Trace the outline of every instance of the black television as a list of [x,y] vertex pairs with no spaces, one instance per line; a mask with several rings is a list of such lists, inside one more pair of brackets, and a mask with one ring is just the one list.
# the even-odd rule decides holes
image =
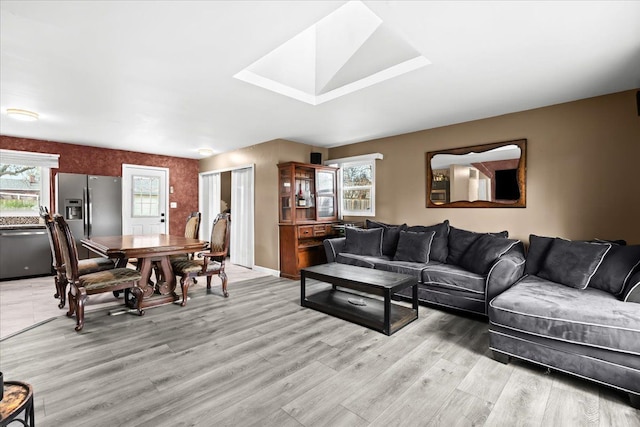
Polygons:
[[495,200],[518,200],[520,197],[520,193],[517,176],[517,169],[506,169],[504,170],[496,170],[494,178],[495,180]]

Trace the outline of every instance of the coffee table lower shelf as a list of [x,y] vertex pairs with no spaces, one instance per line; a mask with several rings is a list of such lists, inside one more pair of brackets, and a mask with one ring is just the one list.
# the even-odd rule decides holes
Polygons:
[[[419,317],[417,310],[394,303],[390,304],[389,321],[389,331],[384,325],[385,301],[337,289],[328,289],[308,295],[302,302],[303,306],[370,328],[388,335],[392,334]],[[365,305],[356,305],[348,300],[363,300]]]

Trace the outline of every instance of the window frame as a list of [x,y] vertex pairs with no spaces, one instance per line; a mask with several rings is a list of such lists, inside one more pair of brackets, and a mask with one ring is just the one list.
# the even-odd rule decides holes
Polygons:
[[[376,205],[376,160],[383,159],[383,155],[378,153],[324,161],[325,165],[339,167],[338,174],[338,187],[337,191],[338,205],[338,217],[342,220],[345,216],[368,217],[375,217]],[[344,168],[358,165],[371,165],[371,185],[345,188],[343,170]],[[370,193],[371,209],[367,211],[359,210],[344,210],[344,192],[352,189],[370,189]]]
[[[59,167],[59,155],[55,154],[50,154],[29,152],[12,150],[0,149],[0,163],[19,165],[23,166],[36,167],[40,169],[40,186],[39,205],[50,209],[51,203],[51,169]],[[17,215],[19,217],[39,217],[39,211],[35,210],[32,215]],[[7,215],[4,217],[12,217],[16,215]]]

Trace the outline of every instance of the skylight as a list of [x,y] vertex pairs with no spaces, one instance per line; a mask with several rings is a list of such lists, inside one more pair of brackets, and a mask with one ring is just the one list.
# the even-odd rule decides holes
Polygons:
[[315,106],[428,65],[429,61],[382,22],[383,21],[360,1],[350,1],[238,73],[233,77]]

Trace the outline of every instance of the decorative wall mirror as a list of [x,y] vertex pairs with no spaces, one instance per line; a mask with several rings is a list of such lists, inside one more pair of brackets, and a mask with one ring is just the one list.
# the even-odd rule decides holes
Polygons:
[[515,140],[426,153],[427,174],[426,179],[426,192],[427,207],[526,207],[526,139]]

